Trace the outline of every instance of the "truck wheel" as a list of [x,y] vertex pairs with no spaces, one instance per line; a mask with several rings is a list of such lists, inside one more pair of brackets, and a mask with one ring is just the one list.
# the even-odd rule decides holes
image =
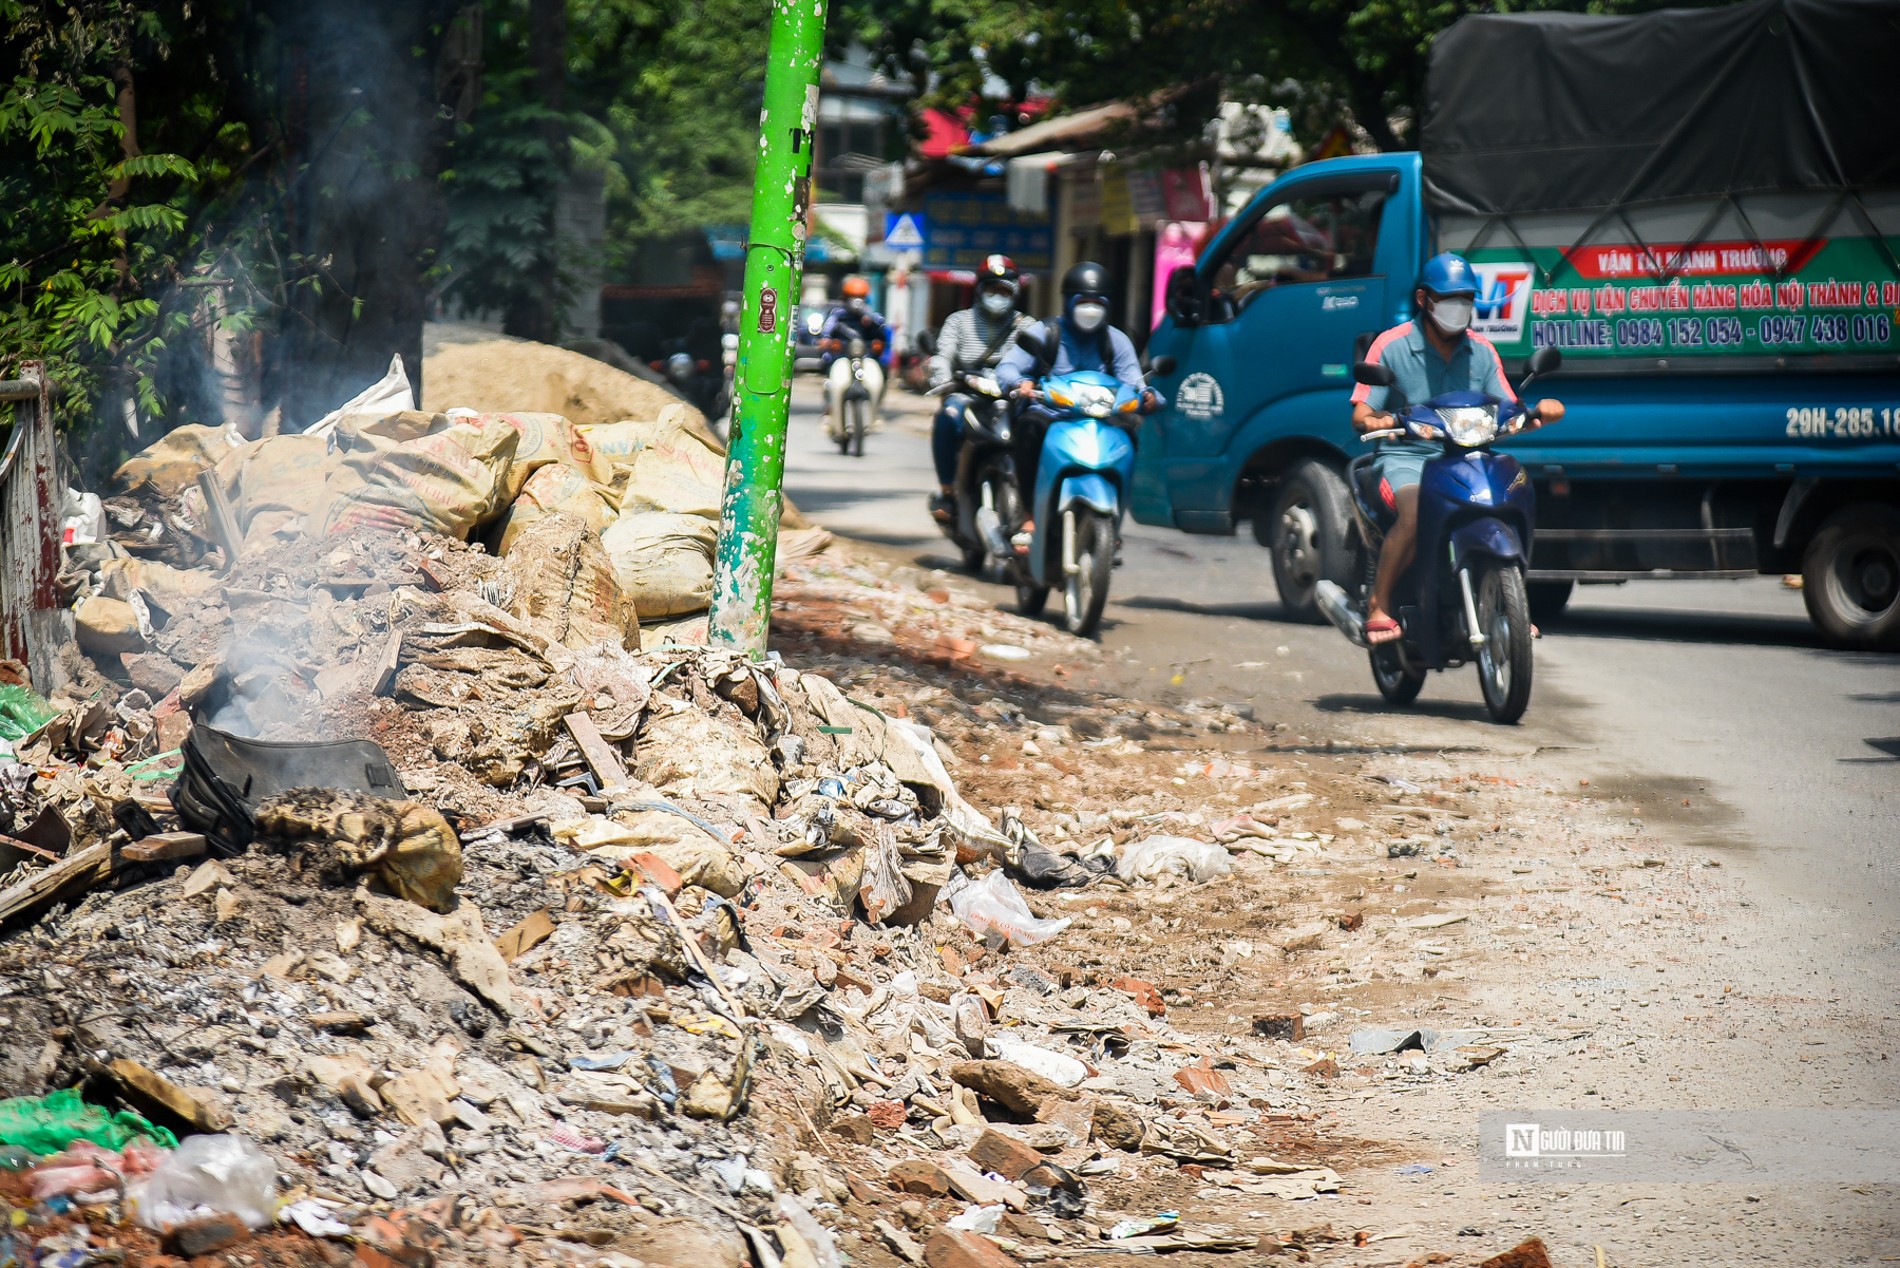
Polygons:
[[1575,583],[1572,579],[1559,581],[1532,581],[1527,584],[1529,610],[1531,619],[1541,625],[1553,623],[1560,618],[1573,594]]
[[1270,550],[1277,591],[1292,620],[1316,624],[1324,620],[1315,601],[1314,587],[1321,578],[1346,586],[1351,573],[1351,553],[1347,539],[1349,519],[1348,492],[1343,479],[1330,465],[1320,460],[1308,458],[1293,463],[1281,481],[1269,520],[1255,523],[1256,538]]
[[1846,649],[1900,651],[1900,508],[1877,503],[1863,503],[1848,506],[1828,518],[1809,544],[1803,558],[1803,595],[1810,618],[1830,645]]

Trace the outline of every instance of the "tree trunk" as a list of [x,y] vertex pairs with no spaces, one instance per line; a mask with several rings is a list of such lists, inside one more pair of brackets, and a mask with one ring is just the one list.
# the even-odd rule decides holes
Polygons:
[[541,124],[542,138],[553,158],[551,185],[540,192],[550,257],[539,287],[526,299],[511,306],[504,316],[504,333],[545,342],[553,342],[559,335],[560,274],[558,208],[568,169],[568,128],[566,117],[567,25],[566,0],[531,0],[529,19],[529,53],[539,101],[555,113]]
[[304,140],[289,155],[291,250],[314,262],[321,288],[299,288],[275,365],[287,427],[298,431],[384,376],[394,355],[402,356],[410,380],[420,394],[426,267],[439,242],[443,220],[437,180],[446,133],[434,100],[435,59],[454,6],[441,0],[392,5],[379,0],[337,0],[325,5],[277,0],[293,62],[302,62]]

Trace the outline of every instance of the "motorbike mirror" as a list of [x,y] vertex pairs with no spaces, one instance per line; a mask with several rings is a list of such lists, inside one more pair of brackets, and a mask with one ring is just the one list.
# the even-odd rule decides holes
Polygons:
[[1165,376],[1173,373],[1177,366],[1176,359],[1171,356],[1165,355],[1153,359],[1148,370],[1153,374]]
[[1561,350],[1553,346],[1545,346],[1537,349],[1532,353],[1527,363],[1527,379],[1548,374],[1556,370],[1560,365],[1562,358]]
[[1048,360],[1050,355],[1048,347],[1044,341],[1036,335],[1028,331],[1022,331],[1017,334],[1016,341],[1017,345],[1039,360]]
[[1379,363],[1360,361],[1353,366],[1353,377],[1357,383],[1368,386],[1381,387],[1392,387],[1396,381],[1393,372],[1387,367]]

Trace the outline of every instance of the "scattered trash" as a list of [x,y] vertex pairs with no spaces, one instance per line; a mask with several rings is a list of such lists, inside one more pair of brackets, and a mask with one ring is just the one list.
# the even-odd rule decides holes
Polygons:
[[1228,850],[1218,845],[1176,836],[1155,836],[1127,846],[1115,870],[1124,881],[1155,880],[1175,876],[1197,883],[1227,875],[1233,870]]
[[1002,1204],[987,1206],[969,1206],[961,1213],[946,1220],[946,1227],[962,1231],[989,1234],[998,1232],[1005,1209]]
[[35,1155],[56,1155],[76,1141],[84,1141],[109,1151],[118,1151],[137,1140],[146,1140],[170,1149],[178,1147],[176,1136],[128,1109],[113,1113],[84,1101],[75,1089],[60,1089],[38,1098],[23,1097],[0,1100],[0,1144],[19,1147]]
[[1350,1050],[1357,1055],[1383,1055],[1411,1050],[1426,1051],[1438,1042],[1438,1031],[1427,1028],[1409,1030],[1384,1028],[1363,1028],[1352,1032],[1349,1039]]
[[976,880],[970,880],[949,890],[948,897],[953,914],[973,933],[997,943],[1007,942],[1017,946],[1029,946],[1055,937],[1072,923],[1071,918],[1037,918],[1003,871],[995,870]]
[[1107,1239],[1117,1240],[1147,1235],[1172,1229],[1178,1226],[1180,1219],[1178,1212],[1168,1211],[1150,1217],[1122,1219],[1105,1231]]
[[188,1137],[147,1176],[127,1188],[127,1197],[140,1224],[160,1230],[211,1214],[232,1214],[254,1231],[271,1223],[276,1205],[277,1162],[256,1145],[240,1135],[220,1134]]

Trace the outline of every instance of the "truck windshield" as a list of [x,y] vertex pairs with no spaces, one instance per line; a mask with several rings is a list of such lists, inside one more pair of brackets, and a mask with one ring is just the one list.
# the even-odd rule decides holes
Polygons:
[[1215,265],[1212,276],[1214,320],[1230,320],[1258,294],[1276,286],[1368,276],[1372,273],[1380,220],[1386,196],[1384,188],[1357,192],[1337,190],[1317,196],[1296,196],[1268,207],[1247,231],[1234,240]]

